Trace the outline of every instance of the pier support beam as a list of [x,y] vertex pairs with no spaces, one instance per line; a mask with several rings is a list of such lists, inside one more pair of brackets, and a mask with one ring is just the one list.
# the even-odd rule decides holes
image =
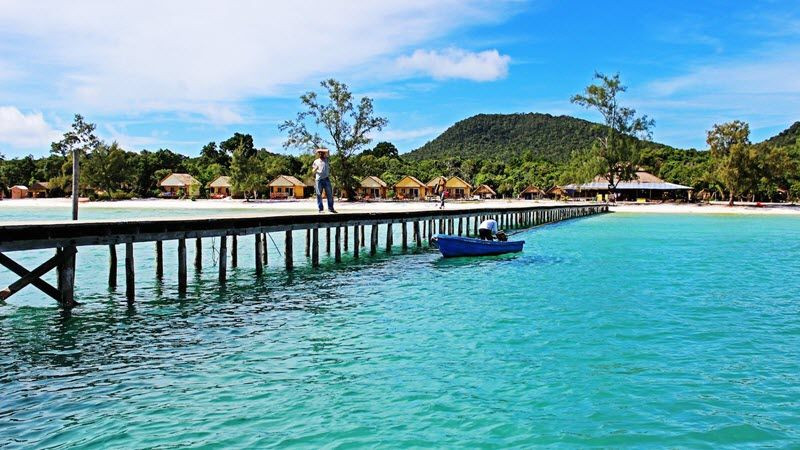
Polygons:
[[319,267],[319,237],[318,228],[314,228],[312,231],[312,240],[311,247],[312,255],[312,267]]
[[194,262],[195,270],[198,274],[202,269],[202,239],[198,237],[195,241],[195,258]]
[[326,254],[330,256],[331,250],[331,229],[330,227],[326,227]]
[[310,257],[311,253],[311,229],[306,229],[305,253],[306,258]]
[[269,237],[268,233],[261,233],[262,259],[262,263],[265,267],[268,263],[268,244],[267,240]]
[[231,267],[233,268],[237,268],[238,266],[238,242],[237,235],[234,234],[232,237],[231,248]]
[[419,221],[415,221],[413,225],[416,247],[421,249],[422,245],[422,239],[420,231],[420,225]]
[[158,240],[160,241],[156,241],[156,278],[160,281],[163,277],[163,241]]
[[405,221],[400,222],[401,230],[401,240],[402,250],[405,251],[408,249],[407,232],[407,225]]
[[228,257],[227,250],[227,236],[221,236],[220,239],[219,257],[218,266],[218,277],[220,283],[226,283],[227,277],[227,261]]
[[334,249],[335,262],[341,262],[341,227],[337,226],[335,230],[335,241],[334,245],[335,251]]
[[344,243],[343,247],[344,252],[347,252],[348,250],[348,232],[349,228],[345,225],[343,228],[344,236]]
[[186,240],[183,238],[178,240],[178,285],[179,293],[183,294],[186,292],[187,284],[187,265],[186,244]]
[[134,302],[135,296],[135,269],[134,260],[133,243],[129,242],[125,244],[125,263],[126,285],[126,297],[129,304]]
[[392,251],[393,241],[393,237],[392,224],[388,223],[386,229],[387,227],[386,242],[386,252],[389,253]]
[[[55,255],[30,272],[28,270],[4,254],[0,252],[0,264],[21,277],[17,281],[0,291],[0,301],[3,301],[29,284],[33,285],[59,303],[61,307],[68,311],[77,304],[74,300],[75,246],[69,246],[57,249]],[[43,275],[53,269],[57,269],[58,289],[41,279]]]
[[292,230],[285,230],[285,248],[284,252],[285,258],[285,266],[287,271],[293,271],[293,255]]
[[117,287],[117,259],[116,246],[112,244],[113,245],[109,245],[109,265],[108,282],[109,288],[113,289]]
[[255,272],[257,276],[262,275],[263,269],[263,257],[262,234],[260,233],[255,233]]
[[378,235],[378,226],[377,224],[373,224],[371,228],[370,251],[370,255],[374,255],[377,253]]
[[360,244],[359,237],[360,233],[359,232],[359,227],[357,224],[355,227],[354,225],[353,240],[353,258],[358,260],[359,256]]

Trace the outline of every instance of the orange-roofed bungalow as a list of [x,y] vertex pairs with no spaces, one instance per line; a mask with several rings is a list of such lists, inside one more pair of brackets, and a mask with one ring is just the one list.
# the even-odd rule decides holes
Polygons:
[[528,200],[541,199],[545,194],[545,192],[535,186],[531,185],[527,187],[520,193],[519,198],[522,199]]
[[426,194],[426,185],[415,177],[411,176],[406,176],[394,185],[395,198],[403,200],[404,199],[408,199],[419,200],[423,199]]
[[220,176],[208,184],[210,198],[214,198],[216,199],[223,198],[231,196],[232,190],[231,180],[229,176]]
[[473,191],[473,195],[475,195],[482,199],[492,199],[496,198],[496,192],[489,186],[485,184],[482,184]]
[[470,198],[472,193],[472,186],[464,180],[457,176],[453,176],[446,180],[445,186],[449,194],[449,197],[453,199],[459,199]]
[[27,186],[21,185],[15,185],[10,188],[11,199],[22,199],[27,197],[29,191]]
[[361,182],[357,192],[359,197],[366,199],[385,199],[387,196],[387,191],[388,185],[377,176],[366,176]]
[[162,190],[162,197],[174,198],[185,194],[191,197],[195,197],[199,195],[201,183],[189,174],[181,173],[172,173],[159,182],[159,186]]
[[271,182],[269,183],[270,193],[270,199],[276,199],[306,198],[306,194],[308,186],[297,178],[289,175],[280,175]]

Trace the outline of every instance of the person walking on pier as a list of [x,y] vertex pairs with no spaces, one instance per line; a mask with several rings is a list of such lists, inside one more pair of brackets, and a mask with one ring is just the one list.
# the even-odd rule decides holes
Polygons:
[[320,213],[324,212],[322,200],[323,189],[327,199],[327,204],[329,212],[336,213],[334,207],[333,190],[331,182],[329,177],[330,173],[329,150],[322,148],[316,150],[318,158],[313,162],[312,169],[315,176],[315,189],[318,208]]
[[445,200],[447,193],[445,177],[440,177],[438,182],[433,192],[438,195],[440,200],[439,209],[443,209],[445,206]]

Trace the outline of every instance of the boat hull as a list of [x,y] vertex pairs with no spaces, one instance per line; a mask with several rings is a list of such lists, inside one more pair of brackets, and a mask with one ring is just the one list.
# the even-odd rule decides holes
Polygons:
[[497,255],[522,251],[524,245],[524,241],[490,241],[456,236],[442,235],[437,235],[437,244],[440,251],[444,257],[482,256]]

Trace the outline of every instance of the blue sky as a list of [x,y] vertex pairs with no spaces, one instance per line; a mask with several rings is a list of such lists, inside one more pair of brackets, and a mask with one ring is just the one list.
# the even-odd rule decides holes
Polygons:
[[257,146],[283,152],[278,124],[299,110],[298,96],[331,76],[347,83],[356,94],[374,97],[376,112],[388,118],[390,125],[374,139],[392,141],[404,152],[419,147],[455,122],[478,113],[545,112],[599,120],[595,114],[572,105],[568,99],[592,81],[594,71],[619,72],[629,88],[623,102],[655,119],[654,140],[679,147],[705,148],[705,132],[715,123],[737,119],[750,122],[753,141],[771,136],[800,118],[800,1],[674,1],[670,2],[516,1],[446,1],[318,2],[170,1],[1,1],[0,6],[0,152],[8,157],[47,154],[50,142],[64,132],[76,112],[97,124],[102,139],[119,141],[128,150],[168,148],[195,156],[205,142],[224,140],[236,131],[253,134]]

